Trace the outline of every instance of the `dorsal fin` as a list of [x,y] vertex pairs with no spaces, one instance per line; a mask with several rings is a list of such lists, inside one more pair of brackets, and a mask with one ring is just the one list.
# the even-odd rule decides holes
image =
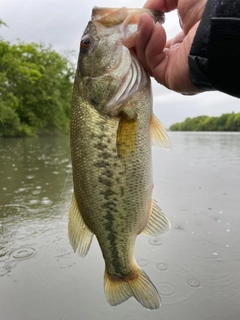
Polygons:
[[161,123],[154,114],[152,114],[150,122],[150,127],[152,144],[154,145],[155,144],[164,148],[168,150],[171,149],[171,143],[167,133],[165,129]]

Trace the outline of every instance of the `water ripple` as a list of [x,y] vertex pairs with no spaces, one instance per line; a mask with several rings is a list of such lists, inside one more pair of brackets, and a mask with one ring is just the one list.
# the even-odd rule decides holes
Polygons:
[[23,247],[16,249],[11,252],[10,251],[10,256],[14,259],[19,260],[23,260],[31,258],[35,256],[36,254],[36,250],[34,248],[28,247]]
[[138,259],[137,262],[139,266],[145,266],[149,264],[149,261],[146,259]]
[[176,287],[172,284],[168,282],[160,282],[160,284],[159,282],[157,286],[158,288],[159,294],[162,296],[168,296],[166,297],[172,296],[176,294]]

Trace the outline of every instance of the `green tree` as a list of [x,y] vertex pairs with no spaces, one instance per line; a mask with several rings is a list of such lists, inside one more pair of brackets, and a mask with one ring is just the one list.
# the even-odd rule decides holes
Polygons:
[[236,114],[234,116],[234,131],[240,131],[240,113]]
[[74,72],[73,66],[69,61],[69,55],[61,55],[52,49],[52,47],[34,43],[27,44],[20,42],[17,44],[12,44],[0,38],[0,136],[31,136],[41,134],[53,134],[59,132],[67,133],[69,129],[69,123],[72,87],[72,83]]
[[174,124],[170,126],[170,130],[173,131],[240,131],[240,113],[236,114],[234,113],[230,113],[232,114],[224,114],[219,117],[197,116],[199,117],[192,118],[188,118],[184,121],[183,122]]

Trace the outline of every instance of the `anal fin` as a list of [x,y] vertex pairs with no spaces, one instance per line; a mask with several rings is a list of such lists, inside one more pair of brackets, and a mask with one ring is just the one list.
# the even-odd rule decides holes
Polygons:
[[73,192],[72,200],[69,213],[68,232],[69,240],[74,251],[74,252],[78,251],[79,255],[83,257],[87,254],[92,241],[93,234],[91,231],[84,222],[80,212],[76,201],[75,195]]
[[143,229],[142,233],[148,236],[153,237],[157,236],[168,231],[171,227],[170,221],[167,218],[157,204],[156,200],[152,200],[151,212],[150,213],[148,221],[144,229]]

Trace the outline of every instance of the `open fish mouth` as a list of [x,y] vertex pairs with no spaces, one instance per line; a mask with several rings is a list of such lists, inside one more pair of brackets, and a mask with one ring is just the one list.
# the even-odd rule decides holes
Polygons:
[[146,8],[128,8],[124,7],[119,9],[120,8],[109,8],[99,7],[95,6],[92,11],[92,13],[91,20],[96,21],[96,20],[106,26],[112,26],[116,24],[122,23],[128,16],[135,17],[134,20],[136,24],[141,14],[145,12],[151,15],[155,23],[158,22],[162,24],[165,22],[165,17],[163,12],[156,11],[154,10],[150,10]]
[[145,12],[150,14],[155,22],[164,23],[164,13],[143,8],[133,9],[124,7],[119,9],[117,8],[111,8],[93,7],[91,19],[93,24],[100,24],[105,27],[110,28],[119,25],[118,31],[120,36],[119,40],[122,44],[122,54],[121,61],[113,66],[113,68],[109,68],[108,72],[114,77],[118,78],[118,68],[121,63],[125,65],[124,69],[128,71],[119,80],[119,86],[112,97],[102,110],[104,113],[111,114],[117,114],[121,105],[132,97],[136,93],[146,86],[148,81],[148,77],[142,65],[138,61],[137,57],[131,49],[135,44],[135,37],[137,30],[137,24],[141,15]]

